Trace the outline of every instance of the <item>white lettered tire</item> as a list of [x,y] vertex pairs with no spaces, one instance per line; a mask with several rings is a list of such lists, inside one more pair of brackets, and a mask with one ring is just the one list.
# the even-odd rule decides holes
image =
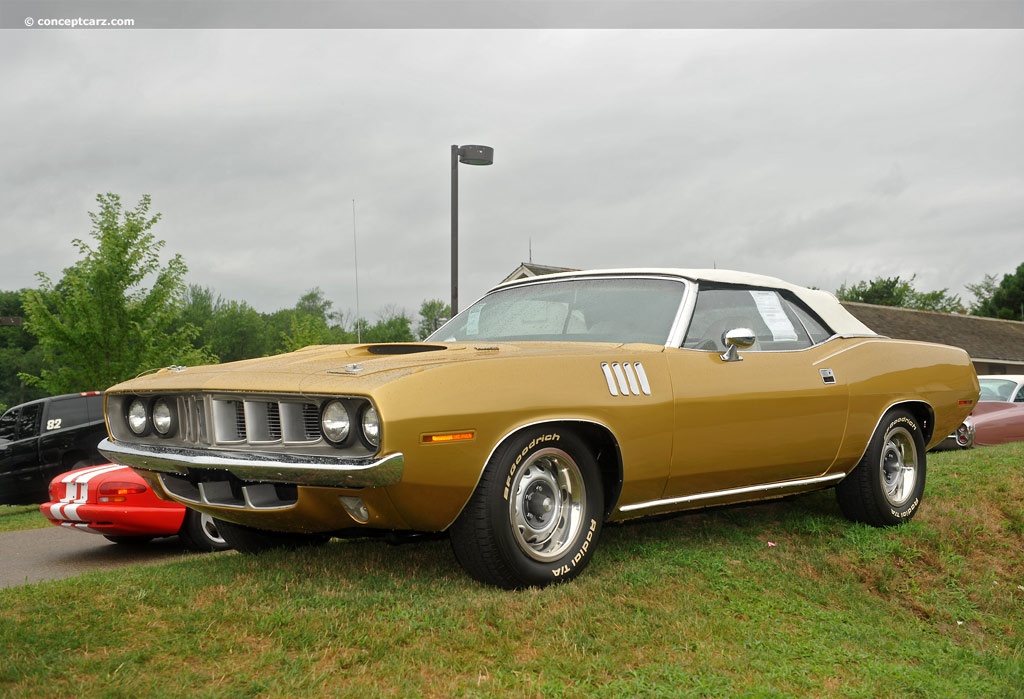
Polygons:
[[926,456],[924,438],[918,421],[911,412],[900,407],[888,412],[880,422],[859,464],[836,488],[840,508],[848,519],[879,527],[897,525],[910,520],[918,510],[923,496],[926,473]]
[[492,456],[471,499],[449,531],[454,552],[461,565],[477,580],[508,589],[544,586],[573,579],[583,571],[594,553],[603,520],[603,485],[597,462],[590,451],[577,435],[560,425],[541,425],[523,430],[506,441]]

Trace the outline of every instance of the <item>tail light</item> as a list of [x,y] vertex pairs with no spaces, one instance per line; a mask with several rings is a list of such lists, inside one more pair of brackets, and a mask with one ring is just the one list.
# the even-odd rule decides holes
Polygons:
[[123,502],[127,500],[127,496],[145,493],[148,489],[146,485],[138,483],[110,481],[102,484],[99,489],[98,494],[98,502],[109,503]]

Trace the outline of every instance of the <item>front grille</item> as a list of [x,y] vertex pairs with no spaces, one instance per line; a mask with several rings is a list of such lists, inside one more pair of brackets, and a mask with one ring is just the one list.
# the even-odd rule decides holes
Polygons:
[[216,397],[212,399],[214,416],[222,415],[225,419],[214,419],[214,440],[216,444],[228,445],[246,443],[256,445],[278,444],[289,445],[311,444],[321,440],[318,404],[285,400],[269,400],[265,398],[240,400],[232,398],[221,399]]
[[[213,448],[240,451],[256,450],[268,453],[292,453],[319,454],[325,452],[338,457],[359,458],[371,455],[376,451],[366,444],[359,429],[359,418],[369,403],[367,398],[355,396],[315,396],[291,394],[182,393],[171,396],[177,413],[177,428],[174,434],[164,438],[152,430],[142,435],[135,435],[129,430],[125,420],[127,406],[134,397],[129,394],[110,394],[107,406],[110,429],[115,440],[131,443],[145,443],[160,447]],[[326,401],[339,401],[345,406],[353,427],[348,438],[341,444],[327,443],[321,432],[321,408]]]

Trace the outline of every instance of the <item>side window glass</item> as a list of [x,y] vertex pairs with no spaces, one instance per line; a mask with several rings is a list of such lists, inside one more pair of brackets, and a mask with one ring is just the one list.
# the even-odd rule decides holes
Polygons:
[[1014,402],[1019,403],[1024,403],[1024,386],[1021,386],[1018,390],[1014,399]]
[[39,432],[39,424],[42,408],[42,404],[33,404],[22,407],[17,423],[16,439],[24,439],[38,436]]
[[[778,351],[803,349],[811,346],[813,342],[804,323],[796,312],[792,303],[785,299],[775,290],[707,285],[699,289],[690,325],[683,343],[683,348],[721,352],[726,349],[722,341],[723,333],[736,328],[748,328],[754,331],[757,339],[753,347],[746,351]],[[819,332],[826,332],[818,323]]]
[[788,311],[790,312],[796,321],[802,325],[814,344],[818,344],[825,341],[831,337],[833,333],[824,323],[794,299],[787,299],[786,302]]
[[16,437],[16,431],[20,409],[17,408],[6,411],[0,418],[0,439],[4,439],[13,441]]
[[90,422],[99,421],[104,419],[103,406],[103,394],[98,395],[88,396],[86,399],[88,414],[87,420]]

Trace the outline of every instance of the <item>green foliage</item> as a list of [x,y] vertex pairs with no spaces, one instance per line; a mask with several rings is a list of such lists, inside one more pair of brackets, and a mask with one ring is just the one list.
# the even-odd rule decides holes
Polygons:
[[419,320],[417,333],[418,339],[422,340],[436,330],[446,321],[451,317],[451,310],[450,305],[439,299],[431,299],[422,301],[419,313],[420,320]]
[[386,307],[381,313],[378,321],[373,325],[365,328],[361,333],[362,343],[411,342],[415,340],[411,327],[413,322],[403,311],[399,311],[392,307]]
[[165,242],[156,240],[150,229],[159,221],[160,214],[149,215],[150,198],[145,195],[134,209],[125,211],[117,194],[98,195],[99,212],[90,212],[95,248],[79,238],[72,241],[82,257],[64,272],[63,278],[56,284],[39,272],[40,289],[26,291],[23,298],[28,330],[38,338],[45,364],[38,374],[22,373],[25,380],[51,394],[102,389],[155,367],[209,362],[210,355],[192,346],[198,330],[193,326],[180,323],[178,318],[187,268],[179,254],[162,267],[158,255]]
[[181,319],[183,324],[190,324],[199,329],[195,345],[204,348],[224,362],[264,356],[272,353],[276,346],[269,341],[266,318],[245,302],[227,301],[215,294],[211,288],[192,285],[187,288]]
[[975,315],[1012,320],[1024,320],[1024,263],[1021,263],[1012,274],[1005,274],[997,287],[994,283],[994,277],[985,276],[988,285],[981,288],[982,293],[989,292],[987,296],[979,296],[979,303],[974,311]]
[[[0,413],[14,405],[46,396],[41,388],[27,385],[20,375],[27,373],[38,373],[42,368],[42,352],[35,337],[22,325],[0,325]],[[10,291],[0,291],[0,317],[24,319],[25,313],[22,302],[23,290],[18,292]]]
[[870,282],[862,281],[852,286],[842,285],[835,293],[840,301],[845,301],[950,313],[955,312],[960,313],[965,311],[959,295],[950,295],[947,289],[928,292],[920,292],[915,289],[913,283],[916,278],[916,274],[909,280],[904,280],[897,276],[889,278],[878,277]]

